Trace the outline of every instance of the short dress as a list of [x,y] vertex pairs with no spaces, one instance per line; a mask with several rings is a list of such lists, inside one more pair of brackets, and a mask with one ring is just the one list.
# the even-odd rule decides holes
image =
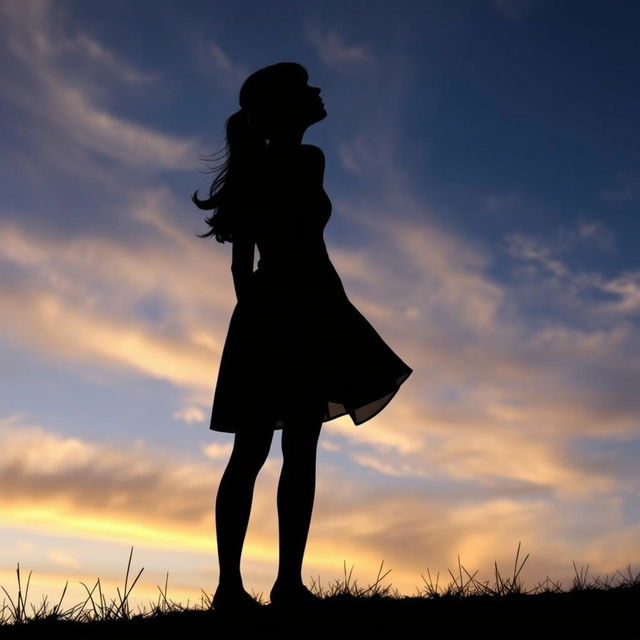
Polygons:
[[360,425],[378,414],[392,399],[413,370],[389,346],[348,298],[340,278],[328,255],[323,236],[332,208],[330,199],[321,187],[306,203],[299,203],[298,214],[284,213],[269,219],[269,225],[255,225],[254,234],[260,257],[256,270],[251,274],[248,286],[233,310],[221,357],[210,420],[210,430],[235,433],[241,430],[281,429],[290,425],[302,428],[303,418],[311,413],[325,422],[348,414],[355,425]]

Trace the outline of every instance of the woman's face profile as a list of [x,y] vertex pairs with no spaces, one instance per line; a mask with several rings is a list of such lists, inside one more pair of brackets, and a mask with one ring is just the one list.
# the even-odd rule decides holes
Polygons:
[[321,88],[310,85],[308,75],[304,68],[294,63],[279,63],[255,72],[245,82],[240,92],[240,103],[267,139],[280,136],[285,132],[292,131],[298,132],[325,118],[327,114],[320,96]]
[[320,96],[321,89],[318,87],[310,86],[307,80],[300,80],[292,84],[290,91],[288,91],[285,101],[286,109],[290,111],[290,115],[297,120],[302,121],[305,126],[309,126],[325,118],[327,114],[322,100]]

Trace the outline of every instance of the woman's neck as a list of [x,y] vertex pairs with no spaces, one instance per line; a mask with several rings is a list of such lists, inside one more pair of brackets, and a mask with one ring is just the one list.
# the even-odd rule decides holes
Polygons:
[[286,152],[295,150],[300,147],[306,128],[292,128],[285,131],[279,131],[269,140],[269,149]]

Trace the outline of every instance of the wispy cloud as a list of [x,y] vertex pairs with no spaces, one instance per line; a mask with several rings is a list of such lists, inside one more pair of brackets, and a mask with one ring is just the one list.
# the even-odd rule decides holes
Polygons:
[[248,68],[234,60],[226,50],[218,43],[203,36],[197,36],[193,40],[191,45],[196,62],[205,76],[215,81],[217,85],[225,89],[236,96],[242,83],[248,76],[250,72]]
[[362,129],[348,138],[338,142],[338,156],[344,168],[349,172],[368,179],[373,182],[393,171],[386,163],[387,159],[395,153],[395,141],[390,128],[378,129],[374,135],[372,129]]
[[602,280],[598,282],[601,290],[608,293],[618,296],[616,301],[602,303],[598,311],[607,313],[618,314],[636,314],[640,312],[640,271],[626,271],[619,275],[610,279]]
[[[608,252],[615,250],[615,243],[612,233],[600,222],[581,222],[573,232],[561,234],[558,238],[547,241],[522,234],[511,234],[506,239],[507,251],[514,257],[522,261],[526,267],[519,272],[523,277],[530,280],[534,279],[539,290],[552,295],[559,306],[582,307],[582,311],[590,317],[605,316],[622,319],[626,316],[635,315],[640,309],[640,272],[633,270],[626,270],[617,275],[606,277],[597,271],[575,270],[560,258],[561,254],[567,252],[577,243],[585,243]],[[594,293],[607,294],[595,297]]]
[[187,424],[200,423],[205,422],[206,417],[202,409],[198,407],[190,406],[182,409],[173,413],[173,417],[179,420],[186,422]]
[[[108,368],[125,366],[200,392],[200,402],[208,404],[225,329],[235,298],[225,252],[210,254],[210,244],[189,234],[187,229],[174,223],[167,209],[172,201],[169,194],[155,192],[133,204],[132,218],[139,220],[146,232],[143,241],[123,241],[92,235],[63,236],[43,238],[31,233],[21,225],[7,222],[2,225],[3,241],[0,258],[8,270],[0,292],[7,312],[2,315],[3,332],[39,355],[66,361],[99,363]],[[146,320],[144,309],[149,303],[158,307],[158,315]],[[209,272],[220,274],[214,287]],[[195,418],[191,408],[188,419]]]
[[[443,231],[425,215],[415,222],[386,216],[386,203],[361,203],[364,213],[348,217],[367,229],[368,249],[356,254],[331,247],[331,253],[350,296],[418,374],[402,388],[402,412],[392,416],[392,406],[378,419],[401,443],[400,433],[415,444],[403,450],[401,458],[394,450],[383,453],[368,450],[353,457],[354,461],[392,475],[472,477],[478,482],[493,482],[492,476],[546,486],[559,492],[581,492],[586,485],[594,492],[611,489],[610,476],[588,476],[572,453],[572,438],[631,438],[637,433],[638,402],[633,391],[639,342],[626,317],[636,302],[635,278],[606,279],[600,274],[591,274],[587,282],[625,294],[619,309],[601,301],[595,302],[582,282],[583,277],[560,259],[563,253],[583,242],[609,252],[613,242],[600,242],[608,235],[595,224],[584,222],[563,232],[552,247],[526,236],[511,237],[511,249],[515,259],[536,261],[545,266],[542,273],[519,276],[511,285],[490,277],[491,256],[461,237]],[[560,286],[555,297],[545,296],[544,319],[533,322],[527,315],[527,297],[548,278],[546,274],[574,283],[574,304],[567,309]],[[383,444],[374,428],[353,436],[354,444],[362,436],[373,447]],[[450,450],[454,452],[450,461],[434,452]],[[395,334],[398,326],[404,327],[403,334]]]
[[177,170],[194,170],[197,165],[197,140],[158,131],[142,123],[137,123],[115,114],[98,102],[98,96],[104,93],[105,85],[96,83],[90,66],[81,77],[72,77],[69,71],[72,67],[63,64],[61,59],[70,52],[84,50],[83,64],[90,60],[101,69],[108,68],[113,74],[135,86],[147,84],[153,76],[138,72],[96,39],[84,34],[69,36],[59,22],[53,19],[49,2],[19,4],[15,3],[4,6],[5,20],[2,29],[10,69],[0,91],[4,99],[20,108],[23,118],[28,117],[35,121],[34,133],[55,147],[60,164],[64,165],[68,147],[71,157],[79,148],[99,158],[108,158],[122,164],[146,169]]
[[206,456],[213,459],[222,459],[226,461],[229,457],[233,448],[233,444],[229,443],[216,443],[214,442],[203,447],[203,451]]
[[348,43],[344,35],[334,30],[324,31],[315,27],[308,30],[308,39],[315,49],[318,56],[322,62],[331,67],[346,69],[371,64],[375,59],[372,51],[369,45],[365,43]]
[[133,85],[147,85],[157,82],[161,77],[160,73],[156,71],[149,73],[137,69],[129,62],[107,47],[102,43],[89,35],[80,32],[77,36],[50,43],[57,48],[57,52],[73,56],[76,62],[84,56],[101,66],[115,78]]
[[615,238],[611,229],[602,222],[595,219],[581,219],[571,227],[563,226],[543,239],[516,233],[511,234],[506,237],[507,249],[514,256],[543,258],[548,261],[551,256],[558,256],[568,253],[577,248],[586,246],[606,252],[611,252],[616,250]]

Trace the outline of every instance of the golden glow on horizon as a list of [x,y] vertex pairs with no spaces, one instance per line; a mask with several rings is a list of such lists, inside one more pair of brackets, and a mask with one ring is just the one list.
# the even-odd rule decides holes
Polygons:
[[[59,508],[52,504],[42,505],[3,505],[0,525],[55,535],[65,535],[99,541],[106,541],[186,552],[206,553],[215,558],[216,550],[215,531],[212,524],[210,532],[199,533],[172,523],[149,522],[145,523],[107,514],[68,513],[69,503],[61,502]],[[308,564],[334,569],[342,564],[343,560],[354,550],[347,541],[338,548],[332,543],[319,542],[305,556]],[[271,540],[250,529],[243,550],[243,562],[259,561],[277,563],[277,535]],[[359,561],[375,563],[376,559],[358,551]]]
[[[0,469],[9,473],[2,482],[13,482],[11,496],[2,497],[0,524],[15,529],[85,540],[89,547],[93,541],[110,541],[129,546],[167,549],[174,553],[200,553],[216,565],[215,531],[213,520],[214,475],[206,465],[182,465],[149,450],[145,464],[140,466],[140,450],[128,448],[119,449],[63,436],[44,429],[18,425],[17,420],[6,420],[6,446],[0,454]],[[488,569],[494,559],[511,558],[518,540],[522,538],[525,551],[564,559],[569,551],[566,541],[555,541],[553,533],[567,526],[564,515],[542,498],[525,501],[485,498],[474,504],[467,501],[446,504],[427,494],[386,490],[381,494],[356,487],[338,469],[321,467],[310,537],[305,560],[305,576],[322,576],[324,586],[328,585],[327,576],[341,577],[344,561],[348,572],[352,564],[360,585],[372,583],[383,560],[383,571],[393,570],[386,580],[405,593],[413,592],[426,568],[454,567],[458,553],[466,567]],[[279,461],[269,460],[257,489],[243,556],[243,566],[261,565],[257,573],[247,573],[247,585],[255,585],[257,574],[264,589],[264,565],[277,568],[277,512],[273,494]],[[149,482],[162,497],[167,510],[154,510],[155,502],[149,502]],[[615,537],[629,554],[635,543],[630,531]],[[86,473],[87,484],[80,490],[73,478]],[[46,487],[56,479],[57,496],[47,496]],[[548,535],[536,536],[534,549],[529,533],[548,529]],[[128,490],[129,503],[117,503],[124,486]],[[96,513],[96,490],[105,510]],[[602,539],[597,557],[603,558],[606,541]],[[190,517],[180,516],[182,507],[189,506]],[[99,465],[101,472],[96,476],[91,473]],[[607,517],[616,517],[613,506]],[[68,486],[61,479],[69,476]]]

